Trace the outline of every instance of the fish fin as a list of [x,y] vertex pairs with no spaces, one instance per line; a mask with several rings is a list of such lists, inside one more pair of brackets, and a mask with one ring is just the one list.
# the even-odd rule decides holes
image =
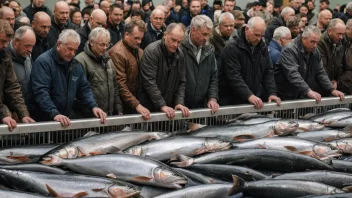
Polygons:
[[95,151],[93,152],[89,152],[89,155],[99,155],[106,154],[101,151]]
[[299,152],[298,154],[307,155],[311,155],[312,152],[310,151],[301,151],[303,152]]
[[258,144],[258,146],[257,144],[258,148],[263,149],[269,149],[263,144]]
[[117,178],[115,174],[111,173],[107,174],[106,176],[110,178],[115,179]]
[[78,146],[77,145],[78,152],[79,150],[79,154],[82,158],[82,156],[88,156],[87,153],[85,153],[83,148]]
[[27,162],[32,160],[26,156],[6,156],[6,158],[16,160]]
[[239,177],[238,177],[234,175],[232,175],[233,183],[233,185],[231,189],[229,190],[228,195],[229,196],[231,196],[241,191],[243,188],[245,184],[245,181]]
[[194,164],[194,159],[181,154],[178,154],[177,157],[178,160],[180,160],[180,162],[171,162],[170,164],[174,165],[178,167],[187,167],[193,164]]
[[99,188],[95,189],[92,189],[93,192],[98,192],[104,190],[104,188]]
[[46,187],[50,195],[54,196],[55,197],[62,197],[58,194],[60,193],[58,193],[47,184],[46,183]]
[[98,132],[90,131],[86,133],[83,137],[88,137],[100,134]]
[[271,132],[266,136],[264,137],[267,138],[271,138],[275,136],[275,132],[273,131]]
[[285,148],[291,151],[297,151],[297,148],[293,146],[284,146]]
[[342,131],[352,133],[352,126],[348,126],[344,128],[343,127]]
[[347,186],[341,189],[344,191],[347,192],[352,192],[352,186]]
[[72,196],[74,197],[83,197],[88,195],[88,193],[84,191],[85,192],[80,192],[75,194],[75,195]]
[[115,153],[120,153],[121,152],[121,148],[120,150],[119,148],[114,146],[110,146],[110,147],[103,149],[104,154],[105,153],[110,153],[108,154]]
[[234,136],[236,137],[232,138],[238,142],[241,142],[254,139],[257,138],[255,136],[248,134],[244,135]]
[[131,178],[133,181],[140,182],[147,182],[151,180],[152,180],[152,178],[143,176],[139,176]]
[[198,130],[198,129],[206,127],[208,125],[203,125],[196,123],[188,123],[188,128],[189,128],[188,132],[192,132]]
[[130,126],[127,126],[121,131],[126,132],[131,132],[132,130]]
[[302,127],[298,127],[298,130],[300,130],[304,132],[309,132],[310,130]]
[[316,115],[317,114],[311,113],[309,113],[307,114],[302,117],[299,118],[303,119],[309,119]]
[[333,137],[327,137],[329,138],[325,138],[324,141],[325,142],[329,142],[335,140],[335,138]]

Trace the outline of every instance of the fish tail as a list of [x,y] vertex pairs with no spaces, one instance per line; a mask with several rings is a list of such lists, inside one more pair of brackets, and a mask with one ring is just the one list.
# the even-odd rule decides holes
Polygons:
[[194,158],[192,158],[185,156],[181,154],[179,154],[176,156],[177,158],[180,162],[171,162],[171,164],[176,166],[179,167],[187,167],[193,164],[194,164]]
[[240,192],[241,192],[245,184],[245,181],[239,177],[238,177],[234,175],[232,175],[233,181],[233,185],[231,189],[229,190],[228,195],[229,196],[231,196]]

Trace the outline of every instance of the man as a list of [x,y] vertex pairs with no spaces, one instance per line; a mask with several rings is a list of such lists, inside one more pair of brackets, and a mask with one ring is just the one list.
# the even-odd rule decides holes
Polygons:
[[50,17],[47,13],[43,12],[39,11],[41,12],[38,12],[34,15],[32,23],[32,27],[36,35],[36,42],[34,47],[33,48],[31,56],[33,62],[43,53],[49,49],[49,45],[48,37],[47,37],[50,30],[51,25],[51,21]]
[[292,40],[293,39],[295,38],[300,34],[301,30],[300,32],[300,28],[299,26],[300,20],[299,16],[292,16],[294,17],[289,17],[289,19],[287,21],[286,26],[290,29],[291,33]]
[[352,46],[351,48],[352,40],[352,19],[349,19],[346,24],[346,33],[342,42],[344,47],[344,52],[345,56],[343,58],[343,62],[342,73],[339,79],[338,85],[338,89],[347,95],[351,95],[352,93]]
[[86,8],[88,6],[93,6],[95,4],[95,0],[84,0]]
[[53,14],[49,8],[44,5],[45,1],[46,0],[31,0],[32,3],[25,8],[23,10],[24,14],[25,12],[27,16],[32,22],[34,16],[36,13],[41,11],[46,13],[50,16],[54,15]]
[[9,6],[7,7],[11,7],[9,8],[13,9],[15,16],[16,20],[18,20],[20,16],[26,16],[24,17],[28,16],[23,12],[21,7],[19,3],[16,1],[14,0],[9,2]]
[[332,93],[330,94],[338,97],[342,100],[345,98],[342,92],[335,90],[324,69],[319,50],[317,48],[321,36],[321,32],[319,28],[315,26],[307,26],[301,35],[294,39],[292,43],[284,48],[281,53],[278,63],[275,67],[275,79],[278,90],[278,95],[284,100],[291,100],[308,97],[316,100],[318,104],[321,100],[321,96],[322,92],[318,93],[320,91]]
[[300,0],[289,0],[289,6],[295,10],[295,14],[298,14],[299,12],[299,8],[301,5],[302,4]]
[[5,49],[14,34],[13,29],[10,25],[7,20],[0,19],[0,119],[3,124],[7,124],[11,132],[17,125],[16,121],[11,117],[11,113],[8,106],[13,108],[17,115],[20,120],[25,123],[34,122],[34,120],[29,117],[29,113],[25,104],[25,102],[22,96],[20,85],[17,81],[16,75],[14,71],[11,59],[11,55],[6,52]]
[[161,39],[162,39],[164,34],[165,30],[164,24],[165,14],[162,10],[158,9],[154,9],[150,17],[150,20],[147,25],[147,30],[144,35],[142,42],[140,46],[143,49],[145,49],[149,44]]
[[352,2],[349,2],[346,7],[346,9],[345,13],[342,14],[339,18],[343,20],[346,25],[347,23],[347,21],[352,18]]
[[[77,55],[75,59],[80,63],[82,67],[86,77],[89,83],[94,96],[95,100],[100,108],[109,116],[116,115],[122,115],[123,111],[121,102],[119,94],[119,90],[115,73],[113,69],[113,64],[106,50],[110,42],[110,35],[108,31],[103,28],[98,27],[93,29],[89,35],[89,40],[84,47],[84,51]],[[91,117],[93,116],[89,110],[90,109],[84,108],[75,108],[85,117]],[[77,101],[79,107],[84,106],[81,105],[81,101]]]
[[285,7],[282,11],[279,17],[273,19],[272,22],[270,22],[265,32],[265,38],[267,41],[267,43],[271,43],[270,42],[273,37],[273,33],[275,30],[277,28],[281,26],[286,26],[286,23],[289,17],[291,17],[295,15],[295,11],[290,7]]
[[189,13],[181,18],[181,22],[186,26],[184,27],[188,27],[189,26],[191,21],[193,17],[198,15],[201,14],[201,4],[199,0],[191,0],[189,7]]
[[88,41],[88,37],[91,31],[92,30],[97,27],[100,27],[105,26],[107,19],[106,15],[104,11],[100,9],[95,9],[92,13],[87,23],[82,27],[76,30],[76,32],[80,35],[81,41],[80,45],[76,53],[78,54],[84,50],[85,43]]
[[0,19],[3,19],[9,22],[9,23],[14,29],[15,23],[15,16],[14,12],[11,8],[7,7],[2,7],[0,10]]
[[51,25],[50,30],[48,36],[48,47],[51,48],[55,45],[59,35],[63,30],[68,29],[74,29],[75,25],[70,22],[69,19],[69,7],[67,3],[63,1],[58,1],[55,5],[54,10],[54,14],[51,19]]
[[235,22],[234,20],[234,28],[238,31],[242,28],[245,22],[245,17],[242,12],[242,11],[235,10],[231,12],[233,14]]
[[223,13],[224,12],[232,12],[234,9],[235,5],[235,1],[231,0],[225,0],[224,3]]
[[188,108],[184,106],[185,88],[186,84],[185,69],[186,66],[184,56],[181,50],[178,49],[184,37],[184,30],[182,26],[183,25],[172,23],[167,28],[163,39],[150,44],[145,50],[141,62],[140,72],[141,72],[138,91],[138,98],[141,104],[152,112],[159,111],[164,112],[169,119],[173,119],[175,116],[175,110],[181,110],[184,117],[189,117],[189,112]]
[[106,16],[109,16],[110,9],[110,5],[109,1],[105,0],[103,1],[101,1],[100,4],[100,9],[104,11],[106,14]]
[[280,56],[282,48],[290,43],[291,43],[292,38],[291,35],[291,31],[286,27],[282,26],[278,28],[274,31],[273,39],[270,42],[268,47],[269,53],[270,58],[272,62],[272,66],[276,64],[278,59]]
[[109,18],[108,16],[107,24],[107,28],[110,33],[111,39],[111,41],[110,42],[112,46],[114,45],[122,39],[124,34],[124,27],[125,25],[123,21],[123,9],[122,5],[118,4],[112,4],[110,7]]
[[210,37],[209,42],[214,46],[215,50],[215,56],[218,67],[222,66],[221,65],[221,58],[223,50],[225,47],[233,37],[231,36],[238,36],[237,32],[234,28],[234,17],[231,13],[227,12],[225,12],[220,15],[219,22],[220,22],[218,26],[213,29],[212,34]]
[[208,4],[208,0],[202,0],[200,1],[201,3],[201,13],[207,16],[211,19],[213,20],[214,11],[212,7],[209,5]]
[[109,54],[114,64],[120,95],[122,101],[124,114],[129,114],[137,112],[141,114],[145,120],[150,119],[150,111],[141,104],[137,98],[137,93],[138,81],[140,73],[141,62],[140,61],[143,54],[143,50],[139,48],[139,46],[146,30],[145,23],[140,20],[138,21],[133,21],[126,25],[125,32],[123,40],[118,42],[114,47],[109,50]]
[[[203,108],[207,107],[211,109],[214,114],[219,108],[218,102],[218,77],[216,61],[214,52],[214,48],[208,41],[210,35],[213,27],[213,24],[210,18],[204,15],[199,15],[194,17],[193,16],[190,26],[190,30],[186,31],[185,38],[181,45],[181,49],[184,55],[186,68],[186,80],[185,105],[189,108]],[[232,16],[229,12],[228,15]]]
[[16,76],[21,87],[22,94],[24,99],[26,103],[28,102],[29,90],[28,86],[29,86],[30,77],[32,65],[31,54],[33,47],[36,42],[36,38],[32,28],[28,26],[22,26],[16,30],[14,38],[10,43],[6,50],[10,54],[12,58],[13,68],[16,74]]
[[327,9],[329,9],[330,1],[328,0],[320,0],[320,5],[319,3],[320,7],[320,11]]
[[[266,26],[264,20],[259,17],[252,17],[249,21],[247,26],[242,28],[234,42],[230,42],[225,48],[222,55],[222,62],[219,74],[219,91],[220,105],[228,105],[241,104],[249,102],[259,109],[263,108],[264,105],[262,100],[268,99],[268,102],[274,101],[279,105],[281,100],[276,95],[276,88],[274,80],[273,69],[267,48],[262,38],[263,38]],[[260,93],[263,92],[261,84],[266,93]]]
[[333,85],[334,89],[337,89],[337,83],[341,72],[342,62],[344,54],[344,48],[341,42],[346,32],[346,27],[344,23],[341,19],[334,19],[330,21],[327,31],[324,32],[317,46],[320,52],[321,57],[325,71],[327,74]]
[[30,90],[33,95],[32,102],[30,105],[30,109],[34,116],[40,121],[45,121],[54,120],[61,123],[65,127],[69,126],[70,122],[69,116],[71,116],[73,104],[75,99],[81,100],[84,105],[91,110],[96,117],[100,117],[102,123],[106,123],[106,114],[98,107],[81,66],[77,61],[73,59],[80,42],[80,36],[73,30],[69,29],[63,31],[59,36],[57,43],[54,47],[38,57],[36,62],[33,65],[30,84]]
[[[164,0],[163,4],[161,5],[156,6],[155,10],[156,9],[160,9],[164,11],[165,15],[165,24],[166,26],[172,23],[175,23],[180,21],[179,17],[176,12],[175,14],[174,8],[175,6],[173,0]],[[150,21],[150,18],[149,19]]]
[[328,26],[330,21],[332,18],[332,14],[329,10],[325,9],[327,10],[322,10],[318,15],[318,23],[316,25],[321,31],[321,33],[324,33]]

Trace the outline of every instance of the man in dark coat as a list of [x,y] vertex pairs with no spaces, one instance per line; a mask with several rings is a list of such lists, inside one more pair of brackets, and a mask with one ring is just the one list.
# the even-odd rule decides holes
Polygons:
[[339,17],[340,19],[344,21],[345,24],[347,24],[347,21],[350,19],[352,19],[352,2],[349,2],[346,7],[346,12]]
[[36,35],[36,42],[31,54],[32,59],[33,63],[41,54],[50,49],[49,47],[48,40],[48,36],[47,38],[51,25],[51,20],[49,15],[44,12],[37,12],[34,16],[32,23],[32,27]]
[[149,44],[161,39],[162,39],[165,31],[164,23],[165,17],[165,13],[160,9],[156,9],[154,10],[153,10],[150,17],[150,21],[147,24],[147,30],[144,35],[141,45],[140,44],[141,49],[145,49]]
[[114,45],[122,39],[124,34],[125,29],[125,25],[123,21],[123,9],[122,5],[118,4],[114,4],[110,6],[110,10],[107,22],[107,28],[110,33],[111,39],[110,43],[111,43],[112,47]]
[[321,35],[320,29],[315,26],[307,26],[301,35],[294,39],[292,43],[287,46],[283,49],[277,65],[275,67],[275,79],[278,90],[278,95],[284,100],[291,100],[308,97],[314,99],[319,103],[321,100],[321,92],[327,92],[344,100],[344,94],[334,88],[329,78],[324,69],[319,50],[317,48]]
[[43,0],[33,0],[32,3],[25,8],[24,7],[23,11],[32,22],[33,18],[36,13],[41,11],[47,13],[50,17],[53,14],[49,8],[44,5],[45,3],[45,1]]
[[349,19],[346,24],[346,33],[342,42],[344,46],[344,51],[343,64],[341,76],[340,76],[338,84],[338,89],[347,95],[351,95],[352,93],[352,19]]
[[290,16],[295,16],[295,10],[290,7],[285,7],[282,11],[279,17],[273,19],[269,24],[265,32],[265,38],[268,44],[272,40],[273,34],[276,28],[280,27],[281,26],[286,26],[286,22]]
[[270,59],[271,59],[273,66],[275,65],[281,54],[282,47],[283,47],[289,44],[292,40],[291,33],[289,29],[286,27],[282,26],[278,28],[274,31],[273,39],[270,42],[268,47]]
[[186,83],[184,55],[179,48],[179,46],[184,37],[184,30],[181,25],[172,23],[166,29],[164,38],[151,44],[145,49],[141,62],[139,87],[138,90],[138,98],[141,104],[152,112],[159,111],[165,112],[168,118],[173,119],[175,115],[175,110],[181,110],[184,117],[189,117],[189,112],[188,108],[184,106],[185,90]]
[[198,15],[201,14],[201,4],[199,0],[192,0],[189,5],[189,13],[181,18],[181,23],[182,23],[187,27],[189,26],[193,17]]
[[253,104],[258,109],[264,107],[263,100],[268,99],[268,102],[275,101],[280,105],[280,99],[276,95],[276,88],[274,78],[273,67],[269,55],[267,47],[262,39],[266,28],[264,20],[259,17],[252,17],[249,21],[247,26],[242,28],[238,36],[234,41],[229,43],[225,48],[222,55],[222,66],[219,73],[219,91],[220,105],[231,105],[249,103]]

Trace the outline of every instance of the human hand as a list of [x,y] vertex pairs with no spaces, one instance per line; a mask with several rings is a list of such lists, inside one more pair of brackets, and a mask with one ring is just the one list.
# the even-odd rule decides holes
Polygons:
[[253,104],[255,107],[255,108],[259,109],[263,108],[264,105],[261,99],[252,94],[248,99],[249,103]]
[[93,108],[93,110],[92,110],[94,115],[98,118],[100,118],[102,124],[105,124],[106,123],[106,119],[107,115],[102,109],[95,107],[97,108]]
[[3,123],[8,125],[9,130],[12,131],[17,127],[17,122],[9,116],[8,117],[4,117],[2,120]]
[[179,104],[175,106],[175,110],[181,110],[182,112],[182,116],[185,117],[189,117],[190,113],[188,108],[180,104]]
[[141,114],[144,120],[149,120],[151,118],[150,111],[146,108],[140,104],[136,107],[136,111]]
[[59,114],[60,115],[56,115],[54,118],[54,120],[59,122],[61,123],[63,127],[68,127],[70,124],[70,119],[67,117],[63,115]]

